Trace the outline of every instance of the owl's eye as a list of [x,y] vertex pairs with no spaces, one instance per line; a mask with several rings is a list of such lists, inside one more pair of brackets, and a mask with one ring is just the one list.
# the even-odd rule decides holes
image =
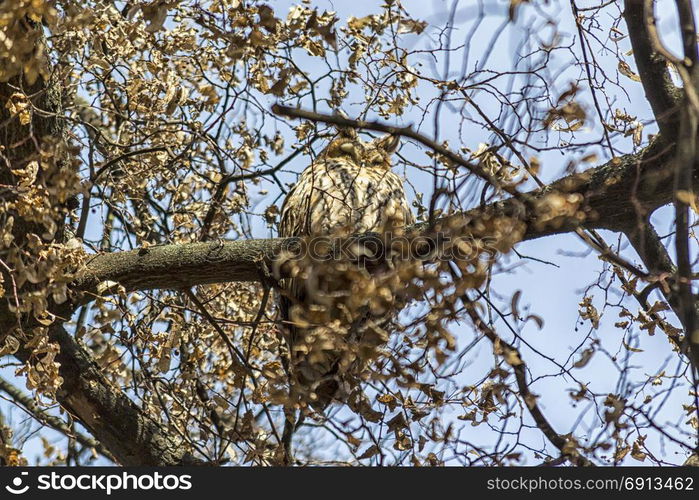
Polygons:
[[356,152],[354,145],[350,143],[345,143],[341,145],[339,149],[343,152],[354,155]]
[[372,155],[371,156],[369,160],[370,163],[375,165],[384,163],[384,159],[381,154],[376,153]]

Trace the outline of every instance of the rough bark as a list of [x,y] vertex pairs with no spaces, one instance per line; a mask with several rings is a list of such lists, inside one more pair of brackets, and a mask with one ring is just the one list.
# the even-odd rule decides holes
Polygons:
[[646,96],[656,118],[660,129],[666,137],[673,137],[677,130],[679,121],[678,114],[682,93],[672,82],[668,68],[668,61],[656,51],[653,45],[653,36],[648,27],[654,26],[655,22],[652,10],[647,7],[650,2],[644,0],[624,0],[624,18],[626,22],[636,64]]
[[[50,339],[60,345],[60,353],[56,359],[60,364],[60,376],[65,380],[57,394],[57,398],[62,407],[85,426],[115,458],[121,465],[162,466],[195,464],[199,462],[187,453],[183,440],[161,424],[151,418],[144,412],[102,373],[101,369],[86,349],[64,329],[61,324],[54,324],[50,330]],[[16,355],[21,361],[26,361],[31,353],[22,348]]]
[[[639,153],[628,155],[582,173],[568,176],[545,187],[527,193],[528,203],[513,198],[452,216],[466,222],[488,216],[503,215],[519,219],[527,225],[524,240],[573,231],[579,228],[625,231],[635,227],[656,209],[672,201],[672,173],[666,164],[672,157],[672,150],[659,140]],[[83,294],[75,301],[88,302],[97,295],[116,290],[109,282],[123,286],[127,291],[170,288],[175,289],[219,282],[242,281],[256,281],[265,276],[276,253],[284,243],[284,239],[258,239],[154,246],[137,250],[97,255],[88,262],[83,276],[73,288]],[[576,215],[558,217],[545,225],[540,225],[537,201],[543,200],[548,194],[581,194],[580,209]],[[425,222],[412,227],[410,232],[421,234],[434,230]],[[436,226],[447,223],[443,218]]]

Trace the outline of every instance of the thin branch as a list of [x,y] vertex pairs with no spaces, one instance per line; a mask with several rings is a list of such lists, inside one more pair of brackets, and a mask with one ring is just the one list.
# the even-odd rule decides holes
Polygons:
[[74,439],[84,446],[95,450],[109,460],[116,463],[117,461],[110,451],[97,441],[73,429],[60,418],[49,414],[44,411],[36,404],[32,398],[25,394],[18,388],[5,379],[0,376],[0,390],[4,392],[11,398],[13,402],[20,406],[35,419],[39,422],[52,428],[70,438]]
[[502,182],[478,164],[472,163],[438,143],[413,130],[410,126],[400,127],[373,121],[355,120],[349,119],[337,114],[324,114],[276,104],[272,106],[272,112],[279,115],[295,118],[299,118],[317,122],[327,123],[339,126],[372,130],[400,136],[415,140],[456,164],[460,165],[487,182],[492,186],[505,192],[516,198],[522,197],[522,193],[518,192],[513,186]]
[[526,375],[527,367],[517,348],[505,341],[489,326],[482,320],[470,301],[465,296],[466,304],[466,310],[474,325],[490,340],[506,361],[513,369],[517,383],[519,392],[530,414],[538,427],[549,441],[559,450],[561,454],[577,465],[584,466],[594,466],[591,461],[579,453],[577,445],[571,438],[560,434],[555,430],[541,410],[536,401],[538,397],[530,391]]
[[[245,356],[232,342],[220,326],[207,310],[205,305],[201,302],[191,290],[186,289],[185,293],[190,300],[194,303],[207,321],[216,331],[231,351],[232,365],[239,365],[250,377],[254,387],[257,388],[258,384],[254,373],[254,369],[249,363]],[[273,419],[267,405],[263,402],[263,409],[277,442],[281,444],[281,438],[278,433]]]

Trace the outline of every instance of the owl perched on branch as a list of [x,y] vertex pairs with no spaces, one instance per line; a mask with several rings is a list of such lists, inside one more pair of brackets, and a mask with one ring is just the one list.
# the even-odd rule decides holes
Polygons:
[[[335,399],[346,399],[347,393],[340,397],[341,388],[363,362],[371,357],[371,352],[388,339],[385,329],[398,302],[390,290],[399,286],[398,277],[384,269],[369,270],[355,260],[334,254],[330,259],[301,258],[291,272],[293,278],[284,280],[280,308],[289,354],[289,368],[293,398],[322,410]],[[303,172],[283,203],[279,226],[279,236],[305,238],[307,249],[322,247],[316,243],[360,233],[376,233],[381,237],[397,233],[414,221],[401,179],[391,171],[391,156],[398,146],[399,138],[388,135],[369,142],[361,141],[354,130],[343,129]]]

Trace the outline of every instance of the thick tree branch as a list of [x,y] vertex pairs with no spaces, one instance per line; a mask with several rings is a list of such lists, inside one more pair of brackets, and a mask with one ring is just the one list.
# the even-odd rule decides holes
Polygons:
[[697,36],[692,5],[689,0],[677,0],[677,5],[683,41],[684,57],[683,63],[690,78],[684,78],[685,104],[681,112],[675,164],[675,226],[676,231],[675,244],[678,274],[677,285],[678,311],[687,335],[695,369],[699,369],[699,331],[696,298],[692,290],[692,266],[690,244],[690,199],[694,192],[692,180],[697,163],[697,133],[699,129],[699,110],[697,106],[696,98],[699,87],[699,70],[697,66]]
[[257,240],[217,241],[153,246],[136,250],[96,255],[88,264],[84,276],[76,283],[74,288],[83,292],[83,296],[75,301],[82,303],[89,302],[97,296],[116,291],[115,285],[121,285],[128,291],[155,289],[177,289],[206,284],[241,281],[260,281],[263,262],[271,260],[283,240],[273,239],[259,239]]
[[634,57],[641,81],[646,95],[663,136],[669,139],[675,136],[679,122],[677,114],[681,100],[681,91],[673,84],[668,69],[666,59],[657,51],[653,40],[658,38],[655,29],[655,20],[652,7],[652,0],[624,0],[624,16],[628,29]]
[[8,381],[0,377],[0,390],[9,396],[13,402],[22,408],[39,422],[52,428],[70,438],[74,438],[79,443],[88,448],[93,449],[111,461],[116,462],[116,460],[109,450],[104,447],[101,443],[73,429],[62,419],[46,412],[39,407],[33,399]]
[[[414,233],[428,233],[439,231],[439,226],[458,218],[466,226],[485,217],[504,216],[516,218],[526,224],[525,240],[587,228],[629,231],[656,209],[672,201],[672,170],[666,168],[673,152],[659,140],[641,152],[626,156],[582,173],[568,176],[545,187],[526,193],[529,200],[526,204],[512,198],[442,219],[431,229],[427,223],[417,224],[409,229]],[[221,241],[154,246],[137,250],[96,255],[87,265],[82,278],[74,284],[74,290],[83,294],[74,301],[81,303],[89,302],[97,296],[115,292],[117,283],[128,291],[152,289],[178,289],[197,285],[235,281],[258,281],[264,276],[270,262],[284,243],[283,239],[260,239],[256,240]],[[546,213],[548,195],[572,196],[579,207],[575,212],[562,214]]]
[[[60,346],[60,352],[56,359],[60,364],[59,374],[65,380],[57,395],[58,402],[86,427],[111,453],[119,464],[134,466],[165,466],[194,464],[199,462],[189,455],[183,443],[171,433],[160,423],[150,418],[124,393],[107,379],[90,354],[58,323],[50,328],[49,338]],[[29,360],[31,352],[23,348],[15,354],[19,359],[25,362]]]

